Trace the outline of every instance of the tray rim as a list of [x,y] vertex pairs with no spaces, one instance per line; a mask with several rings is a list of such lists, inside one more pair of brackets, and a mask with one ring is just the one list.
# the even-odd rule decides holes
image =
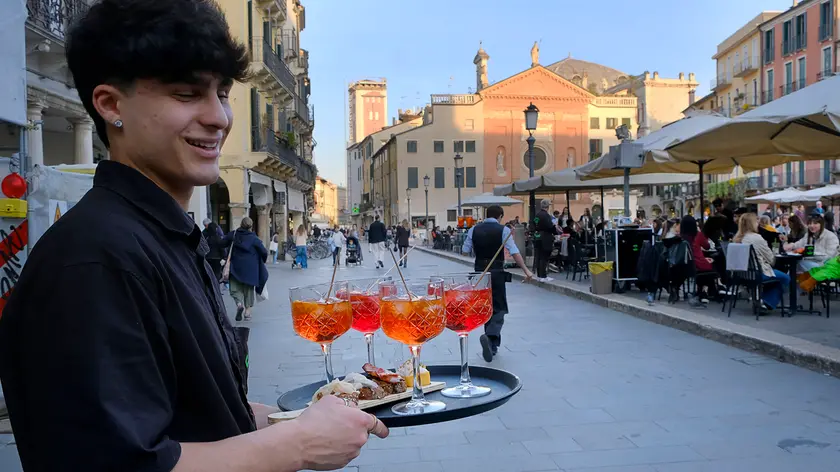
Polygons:
[[[447,409],[437,412],[417,415],[399,416],[395,415],[386,417],[380,419],[387,427],[392,428],[418,426],[450,421],[478,415],[497,408],[506,403],[522,389],[523,383],[519,376],[509,371],[488,366],[476,366],[470,365],[469,367],[472,375],[474,368],[479,375],[481,371],[489,371],[515,381],[515,386],[502,396],[482,403],[483,396],[476,399],[477,404],[453,409]],[[325,379],[314,383],[304,385],[285,392],[278,396],[277,405],[281,411],[295,411],[285,409],[281,404],[281,399],[289,393],[293,391],[312,386],[316,389],[326,383]],[[425,365],[432,375],[434,371],[451,370],[460,371],[461,366],[453,364],[443,365]],[[386,408],[394,403],[388,403],[373,408]]]

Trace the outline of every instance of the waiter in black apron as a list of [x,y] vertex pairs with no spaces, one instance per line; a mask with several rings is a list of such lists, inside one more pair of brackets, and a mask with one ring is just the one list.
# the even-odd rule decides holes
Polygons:
[[[523,271],[527,280],[532,278],[533,274],[527,267],[513,239],[508,237],[511,232],[510,228],[499,223],[504,214],[501,206],[489,206],[486,211],[486,217],[483,222],[471,228],[468,232],[461,251],[467,254],[474,250],[475,256],[474,271],[483,272],[503,243],[514,260]],[[501,343],[501,330],[504,323],[504,317],[508,312],[505,283],[510,275],[504,271],[504,255],[500,253],[490,268],[493,314],[491,318],[485,325],[485,334],[481,335],[480,340],[484,361],[491,362]]]

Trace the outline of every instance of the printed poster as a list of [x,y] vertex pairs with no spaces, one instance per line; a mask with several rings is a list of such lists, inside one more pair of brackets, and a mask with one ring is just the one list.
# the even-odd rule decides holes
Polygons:
[[68,204],[66,201],[49,199],[49,226],[51,226],[62,216],[68,211]]

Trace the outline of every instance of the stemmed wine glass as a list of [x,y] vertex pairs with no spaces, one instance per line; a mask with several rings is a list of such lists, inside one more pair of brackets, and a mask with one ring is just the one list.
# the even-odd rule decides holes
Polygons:
[[294,331],[301,337],[310,341],[320,344],[323,351],[326,374],[328,383],[334,380],[331,358],[331,343],[349,330],[351,326],[353,318],[350,300],[339,298],[338,293],[348,293],[348,282],[337,281],[332,284],[321,284],[304,287],[290,288],[291,311]]
[[362,333],[363,332],[367,348],[368,363],[375,365],[374,342],[374,334],[380,327],[380,287],[378,281],[391,281],[391,276],[377,279],[365,279],[348,281],[348,292],[340,292],[339,297],[343,299],[349,299],[352,309],[353,320],[351,328]]
[[426,401],[419,378],[420,366],[420,355],[422,344],[436,337],[443,332],[446,322],[443,280],[438,278],[412,280],[384,281],[380,283],[380,304],[381,326],[386,336],[408,346],[412,352],[413,368],[416,379],[413,383],[411,400],[391,407],[396,415],[410,415],[440,411],[446,409],[446,404],[440,401]]
[[468,334],[473,330],[489,321],[493,313],[491,287],[489,273],[482,277],[476,274],[443,275],[444,284],[446,313],[446,328],[456,332],[459,338],[461,359],[461,373],[459,385],[447,388],[441,391],[442,396],[453,398],[472,398],[484,396],[491,393],[491,388],[482,386],[475,386],[471,381],[468,362]]

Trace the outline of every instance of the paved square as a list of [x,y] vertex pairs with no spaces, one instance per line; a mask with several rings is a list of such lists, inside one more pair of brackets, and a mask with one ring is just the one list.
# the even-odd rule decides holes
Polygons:
[[[512,371],[522,377],[524,389],[505,406],[479,416],[454,422],[394,430],[388,440],[373,439],[347,470],[357,472],[388,471],[470,471],[705,472],[782,471],[835,472],[840,461],[840,380],[759,356],[528,285],[508,284],[510,312],[506,319],[501,352],[491,366]],[[324,378],[319,347],[297,337],[292,331],[287,288],[330,280],[330,260],[310,261],[310,270],[291,270],[287,261],[270,267],[270,300],[255,307],[250,342],[250,399],[273,405],[280,392]],[[337,341],[332,349],[336,374],[359,370],[367,358],[362,336],[352,331]],[[406,277],[465,271],[465,266],[416,251],[410,255]],[[421,358],[427,363],[459,363],[456,334],[447,331],[424,347]],[[390,368],[409,358],[407,348],[376,334],[377,363]],[[0,471],[19,470],[13,447],[0,437]],[[386,271],[373,269],[369,259],[365,266],[339,269],[339,278],[373,277]],[[470,338],[470,363],[482,366],[477,335]]]

